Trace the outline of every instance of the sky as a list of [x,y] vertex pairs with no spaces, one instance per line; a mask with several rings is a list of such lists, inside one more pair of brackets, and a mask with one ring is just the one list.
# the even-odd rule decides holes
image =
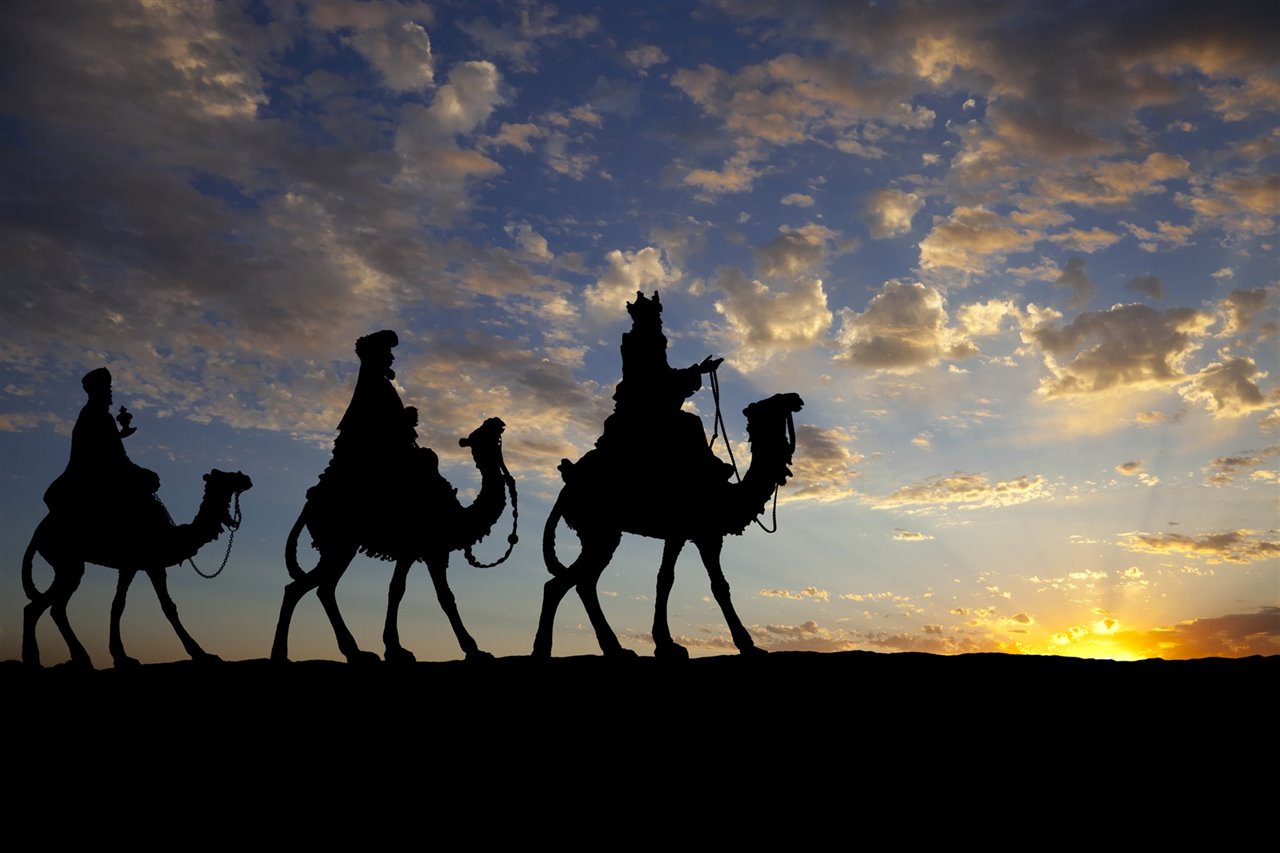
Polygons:
[[[611,407],[628,298],[660,291],[672,366],[721,355],[722,412],[740,464],[749,458],[742,407],[780,391],[803,396],[792,479],[781,492],[775,535],[754,527],[725,543],[724,566],[741,619],[764,649],[1030,653],[1125,659],[1280,654],[1280,387],[1277,383],[1280,21],[1264,3],[536,3],[15,3],[0,12],[0,657],[20,657],[22,553],[44,511],[41,493],[65,466],[85,371],[106,365],[134,418],[130,458],[161,475],[161,496],[180,522],[195,513],[204,471],[242,470],[254,479],[226,573],[212,582],[173,568],[169,584],[188,628],[207,650],[235,660],[267,656],[285,581],[284,540],[327,456],[356,379],[355,339],[383,327],[399,331],[396,385],[464,501],[480,483],[459,439],[492,415],[508,423],[503,448],[520,490],[520,544],[504,566],[476,571],[455,554],[450,577],[463,619],[482,647],[501,656],[529,653],[546,578],[538,541],[559,484],[556,465],[591,448]],[[604,609],[625,645],[647,655],[661,542],[628,536],[599,583]],[[734,650],[694,548],[678,564],[670,628],[697,655]],[[391,564],[358,556],[337,590],[360,645],[378,652]],[[421,564],[400,612],[403,642],[423,660],[461,657]],[[137,581],[123,622],[126,647],[147,662],[185,657],[144,579]],[[117,573],[91,565],[69,613],[97,665],[106,666],[107,612]],[[296,615],[290,649],[295,658],[340,658],[318,601],[309,595]],[[599,652],[581,604],[569,597],[559,610],[555,654]],[[46,663],[68,656],[48,618],[39,631]],[[714,403],[706,387],[687,403],[711,432]],[[501,555],[509,513],[476,556]],[[198,557],[206,572],[220,561],[225,537]]]

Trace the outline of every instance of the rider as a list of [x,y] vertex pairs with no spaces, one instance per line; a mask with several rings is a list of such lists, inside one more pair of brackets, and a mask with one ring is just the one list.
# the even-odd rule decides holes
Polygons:
[[342,496],[369,516],[383,516],[428,491],[438,477],[438,458],[430,449],[417,447],[417,408],[405,407],[391,380],[395,378],[392,349],[399,344],[395,331],[383,330],[357,339],[356,350],[361,364],[351,402],[339,425],[331,462],[320,478],[323,489],[337,488]]
[[646,466],[652,461],[664,467],[704,472],[712,479],[723,482],[733,469],[714,455],[709,446],[701,418],[683,409],[683,402],[702,387],[702,374],[714,371],[724,360],[708,356],[700,363],[684,368],[673,368],[668,364],[666,354],[667,340],[662,330],[660,298],[656,290],[651,301],[638,291],[636,302],[626,304],[632,320],[632,330],[623,334],[621,347],[623,376],[614,393],[615,410],[605,421],[603,434],[596,444],[599,449],[625,454]]
[[82,379],[82,386],[89,397],[73,427],[70,457],[66,470],[45,490],[44,501],[51,511],[67,511],[113,518],[120,514],[163,512],[155,495],[161,483],[156,473],[132,463],[124,449],[123,439],[137,431],[131,426],[132,416],[122,405],[114,420],[109,410],[112,403],[111,374],[105,366],[88,372]]

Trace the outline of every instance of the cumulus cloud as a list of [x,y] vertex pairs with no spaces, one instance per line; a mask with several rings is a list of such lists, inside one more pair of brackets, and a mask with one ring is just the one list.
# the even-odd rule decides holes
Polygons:
[[981,206],[975,207],[956,207],[950,216],[935,223],[931,231],[919,245],[921,266],[926,269],[954,269],[977,273],[984,273],[989,265],[1008,254],[1030,250],[1044,235],[1039,231],[1016,227],[1003,217]]
[[524,6],[518,15],[509,17],[496,25],[484,17],[457,23],[458,29],[473,39],[487,54],[503,57],[522,73],[536,71],[534,61],[540,49],[565,39],[580,39],[598,30],[598,20],[592,15],[573,15],[560,19],[556,7],[549,4]]
[[777,237],[764,245],[753,248],[752,252],[758,274],[767,278],[790,278],[820,266],[827,257],[827,244],[837,236],[831,230],[819,225],[811,224],[798,228],[783,228]]
[[1187,361],[1214,320],[1211,314],[1191,308],[1175,308],[1161,311],[1142,305],[1118,305],[1104,311],[1082,313],[1065,326],[1055,327],[1051,319],[1038,321],[1039,311],[1032,305],[1027,308],[1031,319],[1023,333],[1024,339],[1040,346],[1051,375],[1041,381],[1041,392],[1050,397],[1093,394],[1134,387],[1154,387],[1181,382],[1188,378],[1185,369]]
[[1017,308],[1007,300],[992,300],[963,307],[958,313],[959,327],[951,327],[941,291],[925,284],[890,281],[885,284],[863,312],[858,313],[846,308],[841,309],[841,326],[836,336],[840,351],[836,358],[852,365],[877,369],[909,371],[936,364],[943,359],[960,359],[977,355],[980,351],[971,339],[976,336],[996,334],[1004,317],[1017,315]]
[[1148,656],[1169,659],[1193,659],[1209,657],[1242,657],[1254,655],[1272,656],[1280,654],[1280,606],[1265,606],[1256,612],[1192,619],[1174,625],[1123,634],[1120,638],[1126,647],[1142,649]]
[[796,452],[790,467],[794,475],[780,495],[785,502],[808,501],[828,503],[855,495],[852,483],[857,476],[856,466],[864,457],[851,449],[853,436],[843,429],[832,427],[825,428],[802,423],[796,426]]
[[1116,472],[1126,476],[1135,476],[1141,473],[1144,469],[1144,465],[1142,461],[1138,460],[1134,460],[1117,464],[1114,469]]
[[646,70],[653,66],[667,62],[669,58],[659,46],[646,44],[628,51],[624,55],[630,63],[639,69]]
[[910,233],[913,216],[924,206],[924,199],[914,193],[907,193],[893,189],[880,189],[870,195],[864,210],[872,238],[881,239]]
[[781,287],[771,287],[758,280],[751,280],[735,266],[719,270],[709,285],[725,295],[715,302],[715,310],[725,318],[734,339],[747,349],[763,355],[775,350],[809,346],[821,339],[830,327],[832,318],[822,280],[814,276],[800,275]]
[[650,246],[637,251],[612,250],[605,255],[606,266],[594,285],[587,289],[585,296],[587,308],[592,315],[601,322],[616,322],[626,318],[625,304],[634,299],[637,292],[658,289],[675,282],[682,276],[681,271],[668,265],[659,249]]
[[1057,203],[1070,203],[1085,207],[1114,206],[1132,203],[1139,196],[1165,192],[1168,181],[1186,178],[1190,173],[1190,164],[1184,157],[1157,152],[1149,155],[1141,162],[1128,160],[1102,161],[1072,172],[1042,175],[1037,182],[1039,193]]
[[1127,550],[1143,553],[1166,554],[1177,554],[1196,559],[1203,558],[1212,565],[1227,562],[1244,564],[1280,556],[1280,531],[1260,531],[1248,529],[1235,529],[1193,536],[1174,533],[1155,533],[1131,532],[1122,534],[1119,544]]
[[805,208],[814,206],[814,201],[813,197],[807,194],[799,193],[791,193],[781,199],[781,204],[791,206]]
[[1054,488],[1040,475],[1032,476],[1024,475],[1011,480],[991,482],[985,474],[957,472],[951,475],[932,477],[918,483],[900,488],[891,494],[872,501],[872,506],[878,509],[905,509],[909,511],[924,511],[953,505],[961,509],[995,508],[1016,505],[1032,501],[1052,499]]
[[909,531],[901,528],[895,528],[893,538],[897,541],[923,541],[932,540],[936,537],[926,533]]
[[402,92],[423,90],[434,83],[435,67],[428,33],[422,25],[413,21],[401,21],[376,29],[360,29],[350,39],[351,45],[380,72],[389,88]]
[[[1266,311],[1269,301],[1269,290],[1262,288],[1232,291],[1220,304],[1220,312],[1223,317],[1223,328],[1219,335],[1224,336],[1235,335],[1248,330],[1254,325],[1254,320]],[[1273,333],[1277,330],[1275,322],[1269,322],[1264,330]]]
[[1183,397],[1190,401],[1201,403],[1216,418],[1235,418],[1266,409],[1275,404],[1280,395],[1274,390],[1270,393],[1264,393],[1256,380],[1268,377],[1268,372],[1260,371],[1252,358],[1235,356],[1208,365],[1192,377],[1190,384],[1179,390]]
[[1095,226],[1087,231],[1075,228],[1048,236],[1050,241],[1071,250],[1078,251],[1090,254],[1113,245],[1121,239],[1121,235]]

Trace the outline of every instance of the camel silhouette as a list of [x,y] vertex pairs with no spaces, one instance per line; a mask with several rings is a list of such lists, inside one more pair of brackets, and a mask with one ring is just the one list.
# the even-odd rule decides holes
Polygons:
[[[398,629],[398,613],[410,568],[419,560],[426,562],[440,603],[468,660],[493,656],[480,650],[463,624],[446,577],[450,551],[463,549],[475,566],[468,549],[484,538],[503,513],[507,489],[515,506],[515,484],[503,462],[501,436],[506,424],[494,416],[458,443],[469,448],[483,481],[475,501],[464,508],[456,498],[456,492],[433,470],[426,473],[437,482],[419,482],[430,498],[409,507],[388,522],[385,518],[371,529],[362,529],[347,516],[348,503],[326,491],[310,496],[288,536],[285,561],[292,580],[286,586],[270,658],[279,663],[288,660],[288,636],[294,608],[308,591],[319,588],[317,594],[330,621],[341,653],[352,663],[377,661],[378,655],[361,650],[343,620],[336,601],[335,587],[358,552],[395,562],[384,632],[385,660],[402,664],[416,660],[412,653],[401,646]],[[303,571],[297,561],[297,541],[305,526],[321,556],[311,571]],[[514,546],[515,533],[507,540]]]
[[[191,524],[130,525],[117,518],[87,517],[76,513],[52,511],[39,523],[22,559],[22,584],[29,601],[24,610],[22,653],[24,662],[37,667],[40,663],[35,626],[48,608],[70,651],[71,665],[92,670],[92,660],[71,629],[65,608],[83,578],[85,562],[120,570],[119,580],[111,607],[109,651],[117,668],[136,666],[140,663],[125,653],[120,634],[120,622],[130,585],[138,571],[147,572],[165,614],[190,657],[200,662],[218,659],[202,649],[183,626],[167,587],[167,569],[193,557],[202,546],[216,539],[226,527],[234,532],[239,525],[239,495],[253,486],[249,477],[239,472],[223,472],[216,469],[204,476],[205,486],[203,499]],[[32,577],[33,556],[38,553],[52,566],[55,576],[48,590],[39,592]],[[234,497],[237,513],[232,517],[230,505]]]
[[[739,534],[761,514],[769,500],[792,473],[788,468],[795,449],[793,416],[804,404],[796,393],[786,393],[751,404],[744,411],[752,453],[750,468],[740,482],[709,481],[700,483],[692,470],[685,473],[687,482],[670,482],[662,488],[627,488],[627,470],[598,449],[590,451],[576,464],[564,460],[559,467],[565,482],[544,529],[543,555],[552,577],[544,586],[544,599],[532,656],[550,657],[555,611],[566,592],[575,587],[589,616],[602,650],[607,656],[631,656],[635,653],[621,646],[602,612],[595,587],[625,532],[665,540],[658,580],[653,633],[656,657],[687,658],[687,650],[673,641],[667,622],[667,601],[673,584],[676,559],[687,541],[695,543],[710,577],[711,586],[740,654],[761,654],[735,612],[719,559],[725,535]],[[559,561],[555,549],[555,532],[561,518],[580,536],[581,552],[568,568]]]

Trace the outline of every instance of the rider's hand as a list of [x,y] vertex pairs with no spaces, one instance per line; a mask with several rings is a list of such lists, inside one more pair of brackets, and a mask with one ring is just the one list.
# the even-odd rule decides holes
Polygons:
[[724,360],[723,358],[715,358],[709,354],[699,365],[699,369],[701,373],[708,373],[717,369]]

